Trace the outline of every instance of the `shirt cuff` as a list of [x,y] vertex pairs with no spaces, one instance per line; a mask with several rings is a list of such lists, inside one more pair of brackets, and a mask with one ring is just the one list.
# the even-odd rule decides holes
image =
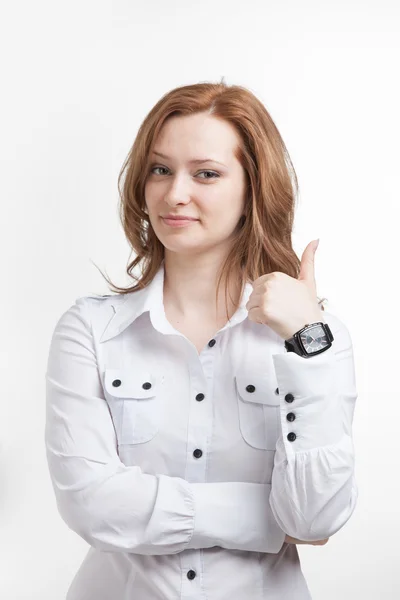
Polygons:
[[213,482],[208,483],[191,483],[195,506],[195,514],[194,533],[187,548],[205,548],[216,546],[232,549],[273,553],[278,553],[283,545],[286,534],[278,525],[272,512],[269,502],[269,497],[271,490],[271,484],[263,484],[244,482]]
[[337,362],[332,347],[322,353],[305,359],[294,352],[273,355],[273,359],[278,385],[280,400],[280,410],[283,444],[288,455],[302,451],[338,443],[345,432],[343,419],[341,395],[337,385]]

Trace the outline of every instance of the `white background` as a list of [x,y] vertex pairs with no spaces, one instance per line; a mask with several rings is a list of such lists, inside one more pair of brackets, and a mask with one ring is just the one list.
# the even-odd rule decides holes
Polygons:
[[298,546],[303,568],[314,600],[400,598],[399,557],[400,396],[399,371],[399,202],[400,10],[398,0],[320,1],[210,1],[54,1],[2,3],[0,27],[1,73],[0,117],[1,197],[0,242],[1,269],[0,562],[0,597],[4,600],[64,600],[66,591],[89,546],[65,525],[57,513],[44,453],[45,371],[50,336],[59,316],[81,295],[109,292],[94,262],[118,284],[126,285],[125,267],[130,254],[118,218],[117,176],[142,120],[158,99],[173,87],[205,81],[218,82],[223,75],[227,83],[246,86],[261,99],[275,121],[288,148],[299,179],[300,193],[293,243],[299,257],[310,240],[321,237],[316,256],[317,292],[329,299],[331,308],[348,326],[354,342],[358,395],[354,426],[357,480],[360,494],[356,511],[346,526],[323,547]]

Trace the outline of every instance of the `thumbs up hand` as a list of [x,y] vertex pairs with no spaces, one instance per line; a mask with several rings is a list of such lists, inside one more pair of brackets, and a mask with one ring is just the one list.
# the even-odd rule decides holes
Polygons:
[[319,321],[324,321],[318,302],[315,279],[314,260],[319,240],[314,240],[307,245],[302,255],[299,277],[297,279],[278,271],[263,275],[253,282],[253,290],[246,305],[249,320],[270,326],[275,332],[285,340],[289,338],[296,332],[308,324]]

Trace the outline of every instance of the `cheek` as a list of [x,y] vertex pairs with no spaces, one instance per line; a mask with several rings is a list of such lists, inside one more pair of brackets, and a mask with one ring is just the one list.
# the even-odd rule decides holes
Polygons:
[[146,182],[144,189],[144,195],[147,205],[151,205],[158,201],[157,200],[161,198],[163,194],[162,186],[156,184],[150,180]]
[[224,202],[217,205],[215,209],[214,214],[215,221],[219,228],[224,230],[228,232],[234,230],[237,226],[240,218],[243,212],[239,203],[232,202],[232,198],[230,198],[228,202]]

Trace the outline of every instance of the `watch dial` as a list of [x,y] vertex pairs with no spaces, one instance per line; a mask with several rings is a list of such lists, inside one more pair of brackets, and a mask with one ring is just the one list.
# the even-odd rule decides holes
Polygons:
[[320,325],[316,325],[309,328],[301,334],[300,333],[300,338],[304,347],[305,351],[309,354],[313,353],[326,347],[330,345],[330,341],[325,332],[324,328]]

